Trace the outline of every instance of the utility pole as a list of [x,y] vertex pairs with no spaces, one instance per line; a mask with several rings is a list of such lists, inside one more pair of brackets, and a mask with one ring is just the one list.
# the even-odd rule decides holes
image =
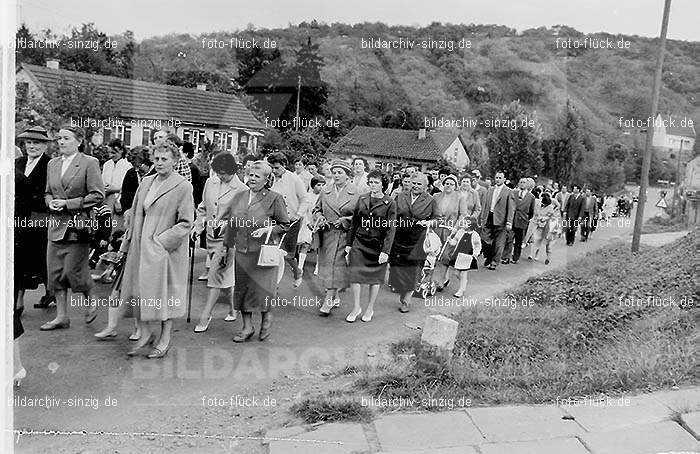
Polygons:
[[295,131],[298,131],[299,127],[300,120],[299,115],[300,105],[300,101],[301,79],[301,75],[298,75],[297,95],[296,104],[295,128]]
[[[639,249],[642,226],[644,219],[644,208],[647,198],[646,194],[648,186],[648,179],[652,153],[653,127],[649,127],[647,133],[646,138],[645,151],[642,164],[640,186],[638,198],[638,204],[636,212],[631,251],[636,253]],[[655,78],[652,93],[651,118],[653,122],[657,113],[662,75],[663,64],[665,55],[666,39],[670,12],[671,0],[665,0],[660,39]]]

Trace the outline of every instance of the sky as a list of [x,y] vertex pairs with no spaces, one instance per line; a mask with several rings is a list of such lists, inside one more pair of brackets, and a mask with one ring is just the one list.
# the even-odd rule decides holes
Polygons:
[[[18,5],[18,25],[24,21],[32,31],[48,28],[59,34],[68,32],[72,26],[87,22],[94,22],[99,30],[111,35],[131,30],[138,40],[173,33],[188,33],[194,35],[218,31],[226,32],[244,28],[249,24],[264,28],[276,28],[314,19],[320,22],[333,23],[383,22],[390,25],[426,25],[432,22],[490,24],[505,25],[518,30],[564,24],[586,33],[603,32],[654,37],[659,35],[664,0],[388,0],[256,0],[252,1],[228,0],[16,0]],[[697,23],[700,13],[700,0],[673,0],[668,31],[668,38],[700,42],[700,28]]]

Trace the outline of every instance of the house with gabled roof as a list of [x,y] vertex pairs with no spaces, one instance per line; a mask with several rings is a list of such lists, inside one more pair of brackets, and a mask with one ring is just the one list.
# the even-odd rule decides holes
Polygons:
[[694,147],[696,136],[696,132],[692,118],[669,115],[663,116],[659,113],[654,121],[653,130],[653,138],[652,145],[659,156],[666,158],[675,159],[677,155],[681,152],[684,158],[690,155]]
[[183,139],[193,143],[197,152],[207,139],[221,149],[235,153],[244,146],[250,152],[256,152],[258,138],[264,135],[265,127],[235,95],[208,91],[203,83],[196,89],[60,69],[57,61],[49,60],[46,67],[21,63],[17,71],[16,80],[27,90],[44,97],[65,83],[90,84],[101,94],[109,95],[120,115],[111,121],[103,121],[104,126],[93,137],[93,143],[97,145],[118,137],[129,147],[149,144],[151,134],[159,127],[170,130]]
[[435,130],[420,129],[419,131],[361,126],[355,126],[348,134],[330,147],[328,154],[333,157],[344,158],[364,157],[369,163],[371,168],[377,167],[388,171],[392,171],[406,165],[415,166],[424,171],[434,166],[442,157],[461,169],[468,167],[470,162],[465,145],[458,134],[447,129]]

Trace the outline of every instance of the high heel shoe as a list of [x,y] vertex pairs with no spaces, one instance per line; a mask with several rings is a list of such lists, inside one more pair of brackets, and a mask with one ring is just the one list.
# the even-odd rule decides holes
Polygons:
[[463,291],[461,290],[459,290],[452,295],[457,298],[462,298],[463,296]]
[[225,318],[224,319],[225,322],[232,322],[237,320],[237,312],[235,311],[232,313],[227,314]]
[[361,320],[363,322],[370,322],[372,319],[373,315],[373,311],[371,312],[366,312],[362,315]]
[[146,356],[150,359],[161,358],[165,356],[169,350],[170,347],[169,343],[164,349],[158,348],[154,348],[152,352]]
[[14,386],[20,387],[19,386],[21,385],[21,381],[27,376],[26,370],[23,366],[14,376],[13,380]]
[[350,323],[354,323],[355,322],[358,315],[360,315],[361,311],[362,310],[358,308],[357,311],[353,310],[352,312],[348,314],[346,318],[346,322]]
[[325,317],[329,316],[331,314],[331,310],[334,306],[332,302],[330,300],[326,300],[322,306],[319,310],[319,315]]
[[59,329],[66,329],[70,327],[70,320],[65,320],[60,322],[54,323],[48,322],[42,325],[41,324],[40,330],[43,331],[49,331]]
[[139,354],[142,348],[143,348],[149,345],[152,345],[156,338],[155,334],[150,334],[148,341],[141,345],[136,345],[133,349],[128,352],[127,353],[128,356],[135,356]]
[[244,342],[245,342],[251,339],[255,333],[254,328],[252,331],[246,334],[243,332],[240,333],[235,336],[234,335],[233,342],[239,343]]
[[212,316],[210,315],[207,320],[206,324],[197,324],[194,329],[194,333],[199,333],[206,332],[210,323],[212,319]]
[[94,338],[95,337],[99,340],[106,340],[110,338],[114,338],[118,335],[114,328],[113,328],[108,327],[103,330],[99,332],[94,334]]
[[40,298],[40,299],[39,303],[34,303],[34,308],[48,308],[51,303],[56,303],[56,300],[54,295],[45,295]]

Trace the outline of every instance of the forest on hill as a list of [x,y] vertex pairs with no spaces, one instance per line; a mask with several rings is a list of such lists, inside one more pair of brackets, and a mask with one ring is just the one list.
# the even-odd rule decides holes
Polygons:
[[[60,54],[65,50],[19,50],[17,61],[41,64],[49,56],[59,57],[62,68],[193,87],[204,81],[210,89],[239,94],[253,109],[257,108],[248,95],[255,76],[271,65],[281,68],[278,72],[303,64],[319,74],[302,82],[302,114],[338,118],[341,126],[332,131],[309,132],[279,131],[267,138],[274,147],[300,147],[300,152],[310,152],[309,148],[326,148],[355,125],[394,127],[416,129],[423,126],[425,118],[491,118],[517,110],[518,114],[536,118],[538,125],[535,147],[542,174],[573,178],[582,182],[597,181],[608,190],[619,186],[625,180],[637,177],[644,137],[638,130],[622,131],[619,119],[647,119],[650,109],[650,94],[657,47],[657,39],[602,33],[586,35],[567,26],[543,27],[520,32],[500,25],[462,25],[435,23],[425,26],[390,26],[382,23],[326,24],[313,21],[268,30],[250,25],[244,30],[214,32],[199,36],[175,34],[136,41],[129,31],[118,37],[108,37],[88,23],[74,30],[74,36],[89,35],[98,39],[115,39],[124,44],[119,51]],[[659,112],[700,120],[700,43],[668,40]],[[489,166],[489,135],[494,132],[481,125],[460,129],[475,166]],[[656,160],[653,164],[651,178],[673,178],[673,165]],[[565,48],[564,41],[613,42],[613,48]],[[251,49],[232,46],[232,39],[255,40],[269,45]],[[18,36],[51,36],[51,31],[32,31],[22,27]],[[563,160],[572,164],[563,174],[552,166]],[[271,84],[286,78],[278,73]],[[394,48],[380,44],[399,43]]]

